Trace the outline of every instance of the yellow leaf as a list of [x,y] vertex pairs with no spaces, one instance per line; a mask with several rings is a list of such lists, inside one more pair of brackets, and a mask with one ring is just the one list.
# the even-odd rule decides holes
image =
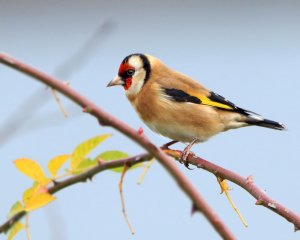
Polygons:
[[87,140],[79,144],[74,150],[72,154],[71,160],[70,165],[71,163],[71,169],[72,171],[76,171],[76,170],[79,165],[81,161],[83,161],[86,156],[95,148],[102,142],[112,135],[108,134],[105,134],[103,135],[97,136]]
[[30,201],[30,199],[37,195],[39,195],[43,193],[47,193],[48,191],[48,189],[36,182],[34,182],[33,186],[25,190],[23,194],[23,202],[24,204],[29,201]]
[[23,205],[18,201],[11,207],[9,214],[8,213],[8,218],[9,218],[22,211],[25,210]]
[[34,186],[30,188],[25,190],[23,194],[23,203],[28,202],[32,196],[33,196],[39,193],[39,186],[35,184],[34,185]]
[[16,234],[20,231],[26,227],[21,223],[19,222],[15,222],[13,226],[9,232],[9,234],[7,240],[12,240]]
[[48,169],[52,177],[56,177],[59,170],[62,166],[71,156],[70,154],[65,154],[67,155],[62,155],[55,157],[49,161],[48,165]]
[[[56,199],[54,196],[46,192],[38,193],[33,193],[33,195],[29,196],[30,192],[26,192],[28,193],[26,194],[24,192],[23,199],[25,206],[25,210],[27,211],[31,211],[37,209],[46,205]],[[24,197],[24,195],[27,195],[27,196]]]
[[50,181],[50,179],[46,177],[42,169],[38,163],[31,159],[27,158],[21,158],[14,161],[14,162],[18,170],[30,178],[42,185],[47,185]]
[[28,200],[25,204],[25,207],[26,211],[32,211],[39,208],[44,206],[55,200],[56,198],[52,195],[48,193],[43,193],[36,195],[29,199]]

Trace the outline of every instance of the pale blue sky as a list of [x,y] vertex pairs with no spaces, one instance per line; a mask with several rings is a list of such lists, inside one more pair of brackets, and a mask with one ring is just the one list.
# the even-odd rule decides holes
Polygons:
[[[209,141],[193,148],[195,153],[215,163],[232,170],[244,176],[253,175],[254,181],[272,197],[300,214],[299,162],[299,119],[300,35],[300,3],[296,1],[151,1],[33,1],[2,0],[0,10],[0,49],[50,74],[78,50],[104,21],[113,21],[112,29],[101,37],[93,48],[89,60],[75,67],[76,71],[67,79],[76,90],[87,96],[108,112],[118,117],[136,129],[142,126],[151,140],[159,146],[167,141],[149,130],[139,119],[127,100],[122,88],[106,88],[107,83],[115,76],[120,62],[126,55],[136,52],[148,53],[159,57],[168,65],[200,81],[207,86],[240,106],[286,124],[288,131],[282,132],[255,127],[237,130],[218,135]],[[155,163],[140,187],[135,184],[142,169],[131,171],[126,177],[124,189],[129,217],[137,235],[131,236],[122,216],[118,191],[119,175],[107,171],[95,177],[92,183],[79,184],[57,194],[57,200],[46,208],[33,212],[30,219],[32,239],[143,239],[219,239],[218,235],[201,215],[190,216],[190,202],[160,165]],[[67,100],[63,102],[73,114],[65,121],[59,110],[56,103],[52,100],[34,115],[30,121],[8,142],[0,146],[0,222],[4,221],[11,204],[21,197],[22,192],[31,182],[16,170],[12,162],[16,158],[25,156],[35,159],[44,166],[55,155],[71,152],[78,143],[93,136],[104,133],[114,133],[113,137],[97,150],[117,149],[133,154],[144,152],[139,147],[112,129],[99,127],[96,120],[84,114]],[[292,225],[265,208],[254,205],[255,201],[247,192],[232,184],[231,196],[249,224],[248,229],[244,228],[225,197],[221,195],[214,176],[202,170],[189,171],[180,166],[199,190],[239,239],[300,239],[299,233],[294,233]],[[0,66],[1,93],[0,102],[1,113],[0,124],[29,96],[42,88],[41,84],[4,66]],[[14,118],[24,118],[22,111]],[[17,239],[25,239],[25,234],[21,233]],[[177,144],[181,150],[185,145]]]

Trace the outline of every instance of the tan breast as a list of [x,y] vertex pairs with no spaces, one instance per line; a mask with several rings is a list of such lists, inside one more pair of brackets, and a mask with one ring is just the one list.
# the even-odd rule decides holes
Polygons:
[[[223,123],[221,122],[215,109],[207,106],[190,103],[181,103],[175,102],[163,96],[160,86],[156,83],[152,83],[147,86],[148,82],[136,98],[130,101],[141,118],[149,128],[158,133],[169,138],[183,142],[189,142],[196,137],[201,141],[205,141],[210,137],[221,131],[223,131],[224,127]],[[144,91],[148,91],[146,95]]]

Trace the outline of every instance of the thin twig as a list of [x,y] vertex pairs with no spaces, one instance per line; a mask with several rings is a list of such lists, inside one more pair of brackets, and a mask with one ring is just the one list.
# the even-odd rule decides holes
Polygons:
[[126,173],[129,168],[129,167],[126,163],[123,168],[123,170],[120,178],[119,187],[119,191],[121,200],[122,212],[125,219],[127,225],[132,235],[136,234],[131,224],[130,223],[126,210],[125,202],[123,194],[123,184],[125,176]]
[[230,204],[234,210],[237,214],[242,223],[245,227],[248,227],[248,225],[244,218],[235,204],[231,198],[229,194],[229,191],[230,189],[227,183],[226,179],[223,179],[219,177],[217,177],[217,180],[220,186],[221,190],[221,194],[224,192]]
[[54,90],[56,89],[51,88],[51,92],[55,99],[61,111],[66,118],[68,117],[68,114],[64,108],[62,103],[56,91]]
[[145,167],[144,168],[143,172],[142,173],[138,179],[137,184],[140,185],[143,181],[145,177],[145,176],[154,162],[155,160],[155,158],[152,158],[151,160],[147,162]]
[[26,232],[27,240],[31,240],[30,230],[29,221],[29,215],[27,212],[26,216],[26,220],[25,227]]

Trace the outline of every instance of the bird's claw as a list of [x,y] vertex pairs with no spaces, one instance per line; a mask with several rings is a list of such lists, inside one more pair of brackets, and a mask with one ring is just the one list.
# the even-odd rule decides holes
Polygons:
[[191,168],[189,168],[189,164],[187,160],[187,159],[190,154],[193,156],[195,155],[194,153],[189,150],[193,147],[192,146],[199,140],[196,138],[195,138],[187,145],[182,153],[180,162],[183,163],[184,163],[185,167],[191,170]]
[[184,149],[184,151],[183,151],[180,159],[179,162],[184,164],[184,165],[187,169],[191,170],[193,169],[189,167],[189,163],[187,159],[188,159],[189,155],[194,156],[195,154],[188,149]]

